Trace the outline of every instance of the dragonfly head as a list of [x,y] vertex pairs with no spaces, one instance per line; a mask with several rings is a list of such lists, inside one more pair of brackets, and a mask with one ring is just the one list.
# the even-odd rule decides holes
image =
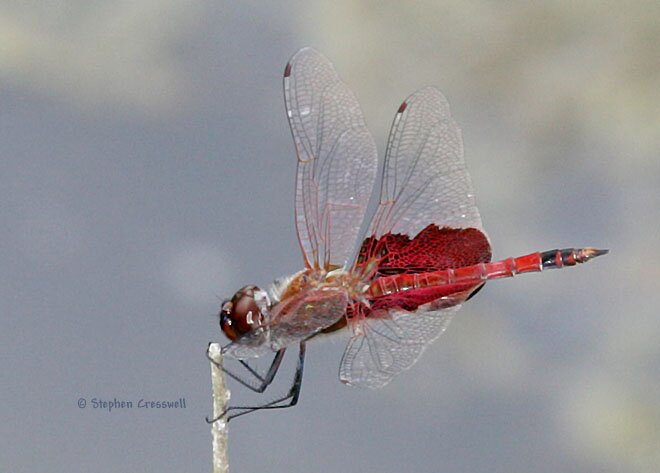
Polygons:
[[225,335],[232,341],[233,341],[245,334],[265,325],[266,315],[270,304],[267,293],[256,286],[252,285],[248,285],[237,291],[232,298],[223,302],[220,311],[220,326]]

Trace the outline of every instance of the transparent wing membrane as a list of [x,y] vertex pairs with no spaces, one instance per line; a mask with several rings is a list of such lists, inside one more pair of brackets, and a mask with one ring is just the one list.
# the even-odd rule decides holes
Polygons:
[[344,265],[353,255],[357,237],[372,190],[377,168],[377,153],[375,143],[367,128],[358,103],[354,95],[341,80],[330,62],[323,56],[311,48],[305,48],[295,54],[285,69],[284,88],[286,109],[298,157],[295,203],[295,214],[298,236],[308,267],[328,267],[329,263]]
[[426,347],[443,333],[455,313],[461,308],[460,304],[451,307],[433,310],[425,310],[421,308],[416,312],[409,312],[402,310],[389,310],[389,318],[366,319],[361,323],[360,332],[350,339],[341,361],[339,375],[341,381],[347,384],[375,389],[380,388],[390,382],[393,377],[412,366],[422,354]]
[[[449,103],[436,88],[428,87],[411,94],[401,105],[395,116],[388,141],[381,184],[379,205],[370,223],[368,235],[379,238],[388,233],[408,235],[411,239],[429,225],[434,223],[439,227],[483,229],[469,175],[464,162],[462,137],[459,127],[451,117]],[[455,299],[449,298],[419,307],[413,311],[390,309],[387,317],[364,318],[355,322],[354,333],[345,351],[340,368],[340,379],[349,384],[375,388],[383,387],[397,374],[413,365],[426,347],[444,331],[466,294],[456,294]]]
[[394,119],[387,147],[380,193],[380,202],[369,228],[369,234],[378,237],[388,232],[408,234],[411,238],[431,223],[456,228],[482,228],[481,218],[476,205],[471,183],[464,161],[461,131],[451,116],[448,101],[436,88],[428,87],[414,93],[403,102]]

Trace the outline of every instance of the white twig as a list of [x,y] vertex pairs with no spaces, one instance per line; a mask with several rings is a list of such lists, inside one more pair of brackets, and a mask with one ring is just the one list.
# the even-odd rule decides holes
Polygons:
[[[213,415],[215,419],[226,410],[230,395],[230,393],[226,386],[224,373],[222,369],[222,357],[220,344],[212,342],[209,346],[209,355],[215,362],[211,362],[211,370],[213,397]],[[227,452],[228,436],[228,424],[224,418],[215,421],[212,425],[213,473],[228,473],[229,469]]]

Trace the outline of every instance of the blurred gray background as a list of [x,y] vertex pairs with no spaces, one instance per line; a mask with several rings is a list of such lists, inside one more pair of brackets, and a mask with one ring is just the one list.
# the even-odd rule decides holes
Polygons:
[[[288,58],[301,46],[312,45],[328,56],[358,97],[382,155],[393,114],[404,97],[424,85],[437,85],[447,96],[465,139],[466,158],[496,259],[565,246],[593,245],[612,249],[612,254],[583,267],[490,283],[461,312],[415,367],[378,392],[343,387],[336,378],[342,342],[310,345],[301,401],[295,409],[250,415],[230,424],[231,471],[306,472],[660,472],[660,155],[660,4],[656,1],[602,2],[385,1],[225,2],[202,0],[0,2],[0,383],[0,470],[10,472],[210,471],[210,374],[204,352],[208,341],[223,341],[215,316],[221,299],[248,282],[263,286],[302,267],[293,224],[294,151],[283,108],[281,75]],[[90,400],[186,400],[186,410],[92,409]],[[249,399],[246,392],[233,386],[233,402]]]

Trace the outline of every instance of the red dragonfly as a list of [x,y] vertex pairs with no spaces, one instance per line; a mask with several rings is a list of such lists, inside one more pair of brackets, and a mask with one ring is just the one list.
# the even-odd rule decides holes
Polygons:
[[[491,262],[491,246],[484,230],[464,160],[461,131],[451,116],[447,100],[436,88],[428,87],[415,92],[400,105],[394,119],[384,159],[378,205],[363,235],[361,230],[377,175],[377,150],[354,95],[342,81],[329,61],[314,49],[304,48],[294,55],[284,70],[285,105],[298,157],[295,197],[295,224],[305,266],[302,271],[274,283],[269,293],[253,285],[244,287],[221,305],[220,326],[231,342],[222,349],[224,356],[237,359],[254,379],[252,383],[228,371],[229,375],[253,390],[262,393],[273,380],[288,346],[299,345],[298,365],[291,388],[287,395],[261,406],[234,406],[228,419],[260,408],[280,408],[295,405],[300,392],[306,343],[312,338],[342,329],[350,329],[351,336],[340,363],[339,378],[343,383],[371,388],[380,388],[416,362],[425,348],[441,334],[464,302],[474,295],[487,280],[579,264],[608,252],[593,248],[557,249]],[[246,360],[274,353],[269,371],[261,376]]]

